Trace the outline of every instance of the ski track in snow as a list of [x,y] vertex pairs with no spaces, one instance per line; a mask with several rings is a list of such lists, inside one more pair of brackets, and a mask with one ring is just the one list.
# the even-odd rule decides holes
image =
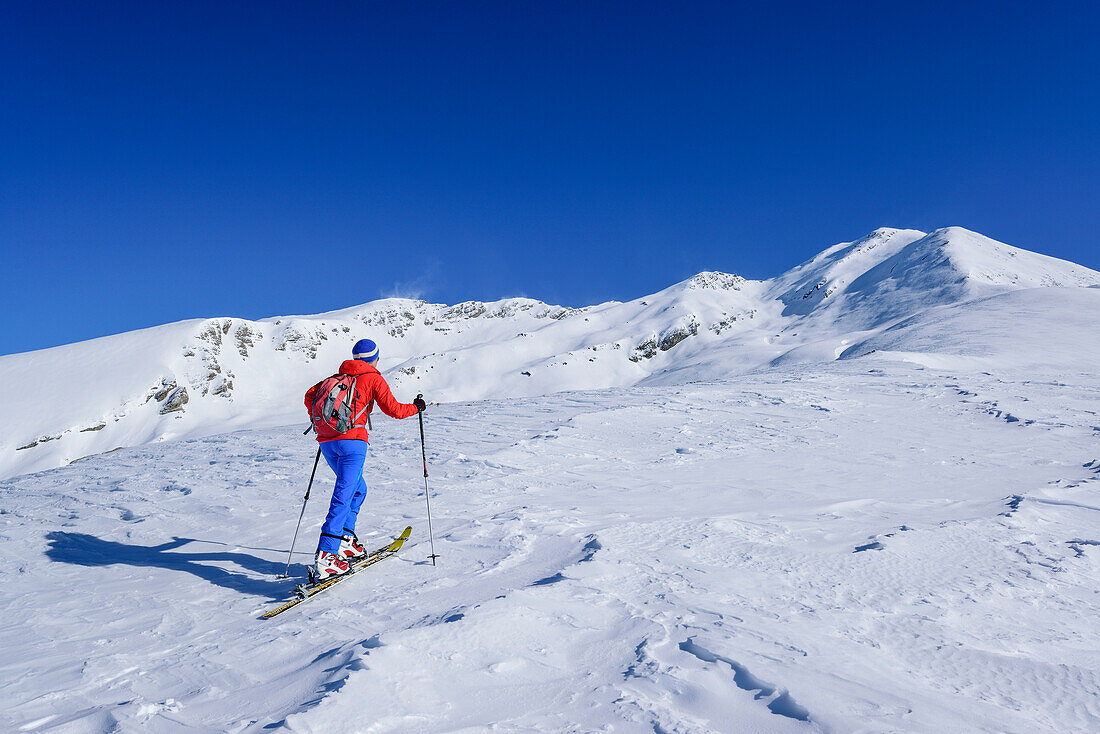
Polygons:
[[[286,595],[293,583],[280,579],[315,449],[293,426],[133,448],[0,483],[0,578],[4,584],[0,729],[19,732],[194,731],[395,732],[399,731],[878,732],[912,731],[1055,732],[1100,730],[1098,597],[1100,533],[1100,389],[1090,377],[963,373],[881,361],[769,370],[724,382],[558,394],[544,398],[445,405],[425,415],[439,567],[430,566],[416,422],[377,421],[367,472],[371,492],[359,522],[368,547],[412,524],[415,532],[401,554],[270,622],[256,616]],[[322,466],[298,543],[297,564],[308,561],[327,502],[332,475]]]

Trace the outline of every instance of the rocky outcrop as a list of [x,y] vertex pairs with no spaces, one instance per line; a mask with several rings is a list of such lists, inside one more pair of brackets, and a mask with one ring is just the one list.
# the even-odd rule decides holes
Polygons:
[[187,388],[182,386],[174,389],[167,396],[160,410],[160,414],[167,414],[182,411],[185,405],[188,403],[189,399]]

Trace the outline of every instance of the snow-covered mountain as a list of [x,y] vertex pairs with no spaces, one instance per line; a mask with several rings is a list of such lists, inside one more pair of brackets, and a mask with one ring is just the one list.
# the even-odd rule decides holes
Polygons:
[[[650,296],[574,309],[523,299],[443,305],[405,299],[388,299],[314,316],[291,316],[252,321],[228,317],[185,321],[55,348],[0,358],[0,394],[5,430],[0,437],[0,477],[41,470],[126,446],[248,427],[265,427],[305,421],[300,399],[306,387],[335,370],[355,340],[369,335],[381,344],[383,369],[400,400],[409,400],[417,391],[438,402],[541,395],[566,390],[681,383],[739,375],[766,365],[848,359],[879,353],[977,357],[975,341],[964,346],[950,336],[969,318],[1002,319],[999,342],[986,348],[1052,358],[1050,351],[1020,343],[1024,323],[1042,341],[1044,315],[1025,306],[1063,314],[1055,302],[1066,302],[1088,330],[1100,312],[1100,290],[1081,291],[1082,287],[1100,286],[1100,272],[1014,247],[954,226],[927,234],[913,230],[879,229],[854,242],[836,245],[774,279],[757,282],[726,273],[704,272]],[[1049,289],[1041,295],[997,301],[998,295],[1034,288]],[[1087,358],[1094,340],[1088,345],[1059,358]],[[1015,309],[1025,311],[1024,320],[1001,318]]]

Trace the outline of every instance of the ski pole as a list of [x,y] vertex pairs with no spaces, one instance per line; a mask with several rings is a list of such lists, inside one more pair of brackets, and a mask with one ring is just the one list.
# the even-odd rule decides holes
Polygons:
[[[430,509],[430,496],[428,486],[428,472],[426,456],[426,451],[424,435],[423,412],[418,412],[423,461],[425,494],[427,509],[427,513],[429,528],[429,534],[432,552],[430,556],[433,565],[435,567],[437,555],[434,549],[434,534],[432,529],[432,525]],[[422,400],[423,395],[418,393],[417,398]]]
[[294,549],[302,520],[304,516],[304,511],[309,498],[316,471],[321,453],[320,444],[318,447],[314,465],[307,488],[307,491],[304,497],[303,504],[299,519],[292,542],[285,573],[279,578],[287,578],[289,575],[289,568]]

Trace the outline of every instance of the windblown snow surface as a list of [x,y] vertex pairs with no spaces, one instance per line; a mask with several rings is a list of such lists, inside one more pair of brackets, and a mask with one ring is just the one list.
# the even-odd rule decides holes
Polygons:
[[[641,375],[616,373],[597,389],[432,405],[425,417],[437,565],[431,565],[417,423],[376,417],[366,475],[371,489],[358,529],[368,548],[382,545],[409,523],[415,530],[403,552],[269,622],[257,616],[286,598],[312,554],[333,476],[323,465],[306,512],[290,581],[280,580],[316,448],[299,423],[167,439],[150,423],[139,444],[0,482],[0,647],[0,730],[26,732],[239,732],[558,731],[691,732],[1087,732],[1100,730],[1100,351],[1100,287],[1100,274],[958,231],[924,234],[884,229],[866,239],[831,249],[780,278],[754,284],[707,276],[740,291],[682,285],[633,304],[672,307],[694,289],[695,331],[654,333],[654,354],[613,369],[664,362]],[[758,325],[733,341],[707,327],[736,299],[751,297]],[[584,322],[570,314],[564,341],[584,342]],[[26,366],[47,359],[44,352],[1,359]]]

